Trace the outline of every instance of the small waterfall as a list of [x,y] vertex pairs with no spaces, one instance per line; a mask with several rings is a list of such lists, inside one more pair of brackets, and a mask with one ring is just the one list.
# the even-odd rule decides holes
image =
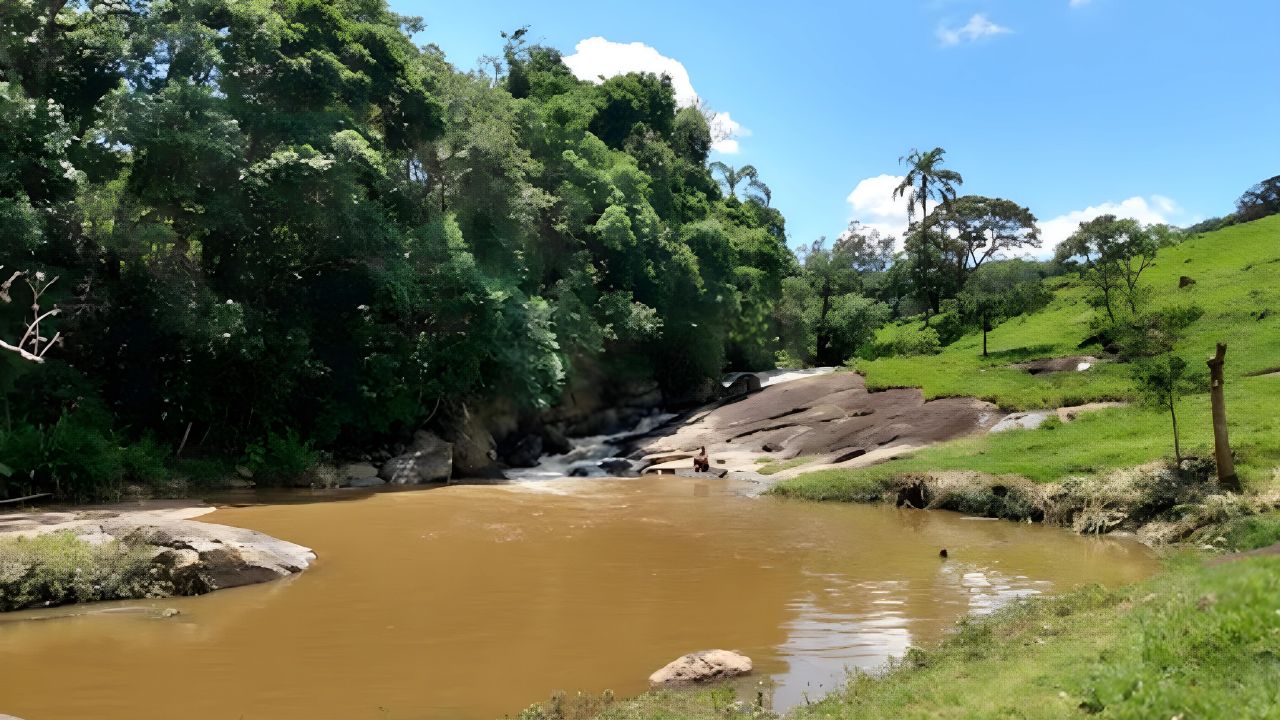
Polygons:
[[600,477],[615,476],[632,468],[633,462],[617,456],[619,446],[627,440],[654,431],[677,416],[669,413],[656,413],[643,418],[630,430],[614,434],[583,437],[569,439],[572,447],[569,452],[558,455],[544,455],[536,466],[529,468],[514,468],[505,472],[511,481],[523,482],[553,480],[568,477]]

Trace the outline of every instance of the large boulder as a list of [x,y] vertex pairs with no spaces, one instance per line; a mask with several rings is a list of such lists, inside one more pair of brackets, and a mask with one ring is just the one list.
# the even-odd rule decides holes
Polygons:
[[537,466],[543,454],[543,439],[541,435],[529,434],[509,439],[504,445],[502,452],[502,457],[506,464],[512,467],[527,468]]
[[708,650],[685,655],[673,661],[649,677],[650,686],[665,686],[707,682],[727,679],[751,673],[753,667],[750,658],[735,652],[723,650]]
[[382,466],[378,476],[389,483],[405,485],[448,481],[452,474],[453,466],[453,445],[424,430],[415,434],[414,441],[403,454],[387,460]]
[[461,424],[451,435],[453,446],[453,463],[454,473],[461,477],[488,477],[494,473],[495,465],[498,456],[496,442],[484,419],[480,414],[467,411]]
[[203,522],[155,519],[141,524],[134,518],[122,517],[104,520],[97,527],[101,533],[135,546],[146,545],[155,548],[154,564],[167,575],[178,595],[195,595],[222,589],[269,581],[305,570],[316,557],[310,549],[251,530]]

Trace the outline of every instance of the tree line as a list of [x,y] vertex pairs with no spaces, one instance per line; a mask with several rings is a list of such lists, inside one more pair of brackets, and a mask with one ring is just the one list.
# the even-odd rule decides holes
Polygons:
[[[727,369],[758,370],[782,364],[839,364],[860,353],[929,352],[971,329],[982,329],[1047,302],[1041,279],[1076,262],[1101,289],[1109,312],[1130,297],[1143,261],[1121,267],[1099,228],[1057,264],[1001,259],[1039,244],[1034,215],[1011,200],[957,194],[964,181],[938,148],[905,156],[906,178],[898,189],[913,211],[903,245],[855,222],[830,245],[820,239],[796,255],[787,246],[786,224],[759,169],[710,161],[714,133],[705,107],[679,107],[669,78],[638,72],[589,83],[575,78],[556,49],[529,42],[527,27],[501,33],[502,48],[475,71],[458,70],[436,45],[415,45],[424,21],[392,13],[384,0],[19,0],[0,5],[0,300],[0,498],[45,491],[70,500],[118,495],[127,483],[156,484],[177,472],[197,479],[243,464],[264,480],[299,472],[321,454],[343,455],[410,435],[417,427],[457,424],[472,403],[503,402],[533,411],[554,406],[578,383],[657,382],[668,397],[697,397]],[[909,347],[877,347],[875,331],[891,319],[918,316],[924,329]],[[1141,234],[1126,225],[1123,246]]]
[[[753,168],[721,188],[708,165],[713,133],[702,108],[678,107],[669,78],[635,73],[592,84],[574,78],[556,49],[528,43],[525,29],[508,32],[486,71],[459,72],[435,45],[414,45],[424,21],[392,13],[383,0],[25,0],[0,6],[0,264],[17,273],[6,286],[0,337],[13,349],[0,362],[4,412],[0,427],[1,497],[44,490],[70,499],[112,494],[125,483],[152,481],[168,473],[176,457],[224,457],[261,469],[297,464],[319,451],[342,453],[402,436],[425,423],[445,423],[467,403],[492,397],[534,409],[555,404],[574,377],[653,378],[671,395],[689,391],[731,366],[762,368],[774,360],[773,305],[796,262],[786,246],[785,223]],[[46,284],[40,303],[59,312],[33,324],[26,281]]]

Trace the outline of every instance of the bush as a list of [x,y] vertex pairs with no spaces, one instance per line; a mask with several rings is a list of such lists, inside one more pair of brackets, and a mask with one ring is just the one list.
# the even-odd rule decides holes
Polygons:
[[247,465],[254,473],[255,478],[267,484],[281,484],[290,483],[303,477],[318,462],[319,456],[310,443],[301,439],[296,433],[290,431],[282,435],[274,433],[269,434],[264,444],[251,446],[247,451]]
[[150,552],[145,548],[133,548],[116,541],[100,544],[89,543],[68,532],[55,532],[31,538],[0,539],[0,612],[42,605],[47,606],[78,602],[166,596],[172,591],[153,569]]
[[904,329],[895,336],[886,346],[884,354],[907,357],[938,354],[941,350],[941,342],[938,332],[933,327],[928,328]]
[[151,487],[158,487],[166,479],[165,448],[149,438],[130,445],[119,445],[109,430],[95,423],[96,414],[71,410],[49,426],[20,425],[9,431],[0,433],[0,455],[11,472],[8,478],[0,478],[0,496],[50,492],[57,498],[80,502],[104,499],[119,499],[124,483],[135,482]]

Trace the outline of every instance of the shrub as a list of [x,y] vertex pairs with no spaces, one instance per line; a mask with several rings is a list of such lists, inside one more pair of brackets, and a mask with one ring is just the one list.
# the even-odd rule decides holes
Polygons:
[[264,444],[250,447],[247,452],[249,460],[248,465],[256,478],[267,484],[292,482],[301,478],[317,463],[319,456],[310,443],[301,439],[296,433],[289,431],[282,435],[274,433],[269,434]]
[[42,605],[48,606],[77,602],[164,596],[172,593],[151,565],[151,552],[144,547],[135,548],[116,541],[99,544],[88,543],[69,532],[55,532],[31,538],[0,539],[0,612]]
[[938,354],[941,350],[941,342],[938,332],[933,327],[914,329],[904,329],[888,342],[886,354],[906,357]]
[[162,484],[168,473],[165,464],[166,448],[149,438],[122,447],[109,430],[94,423],[94,414],[73,411],[65,414],[50,426],[19,425],[10,431],[0,431],[0,455],[11,472],[8,478],[0,478],[0,494],[29,494],[49,492],[57,498],[79,502],[119,498],[125,482],[136,482],[153,488]]

